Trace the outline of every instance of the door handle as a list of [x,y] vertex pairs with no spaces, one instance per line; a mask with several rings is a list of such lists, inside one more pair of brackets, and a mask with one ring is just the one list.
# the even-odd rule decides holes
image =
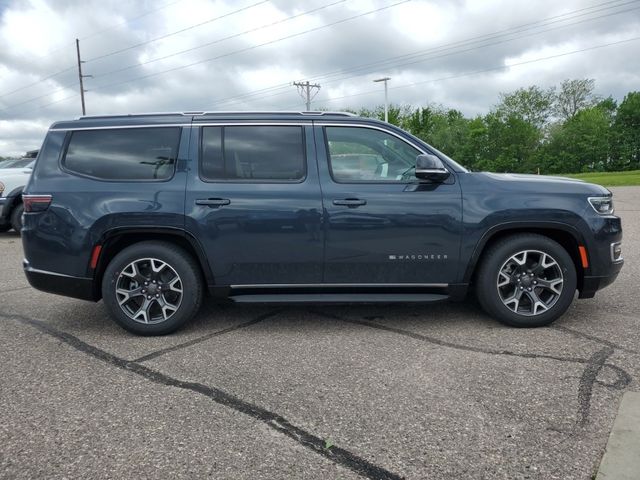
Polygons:
[[198,199],[195,201],[196,205],[200,205],[212,207],[212,208],[217,207],[228,205],[231,203],[229,199],[213,198],[209,198],[211,199]]
[[335,205],[342,206],[347,206],[350,208],[357,208],[355,207],[366,205],[366,200],[359,199],[355,198],[349,198],[345,199],[337,199],[333,200],[333,204]]

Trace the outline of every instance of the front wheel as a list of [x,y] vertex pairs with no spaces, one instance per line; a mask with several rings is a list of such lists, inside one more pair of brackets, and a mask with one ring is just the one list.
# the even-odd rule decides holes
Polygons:
[[561,316],[571,304],[577,285],[576,271],[572,258],[561,245],[547,237],[535,234],[523,234],[508,237],[491,246],[484,256],[477,277],[476,289],[478,300],[486,312],[504,324],[517,327],[538,327],[548,325]]
[[21,233],[22,225],[22,216],[24,212],[24,207],[22,203],[19,203],[14,209],[11,214],[11,225],[15,232],[19,234]]
[[102,291],[104,302],[115,321],[124,328],[134,333],[142,335],[161,335],[170,333],[178,329],[195,316],[201,305],[203,294],[203,288],[198,266],[192,257],[181,248],[170,243],[150,241],[138,243],[123,250],[114,257],[106,268],[103,278]]

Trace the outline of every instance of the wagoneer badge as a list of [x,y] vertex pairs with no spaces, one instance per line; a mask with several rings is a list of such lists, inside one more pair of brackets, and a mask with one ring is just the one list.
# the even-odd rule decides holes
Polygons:
[[435,260],[447,260],[449,255],[443,254],[419,254],[417,255],[413,254],[408,255],[389,255],[389,260],[402,260],[406,261],[417,260],[428,260],[426,261]]

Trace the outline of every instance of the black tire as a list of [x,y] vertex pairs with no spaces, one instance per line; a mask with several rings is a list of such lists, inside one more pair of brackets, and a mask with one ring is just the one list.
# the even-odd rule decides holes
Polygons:
[[[487,313],[502,323],[514,327],[539,327],[548,325],[561,316],[569,307],[574,297],[577,285],[576,268],[570,255],[562,246],[550,238],[536,234],[519,234],[504,238],[491,246],[483,255],[476,279],[476,292],[479,303]],[[526,262],[521,266],[520,261]]]
[[[192,256],[176,245],[167,242],[149,241],[135,244],[119,252],[109,263],[104,273],[102,285],[103,300],[113,319],[126,330],[136,334],[149,336],[170,334],[180,328],[193,318],[200,308],[203,296],[203,286],[199,268]],[[156,273],[153,269],[152,265],[162,269]],[[181,294],[175,293],[174,289],[181,289]],[[120,293],[124,291],[135,295]],[[121,308],[120,300],[124,302]],[[134,318],[137,312],[138,318]]]
[[12,227],[10,223],[6,224],[4,224],[0,225],[0,233],[3,233],[9,231]]
[[20,234],[22,227],[22,216],[24,211],[24,207],[22,203],[18,203],[15,207],[11,213],[11,225],[13,229],[14,229],[16,233]]

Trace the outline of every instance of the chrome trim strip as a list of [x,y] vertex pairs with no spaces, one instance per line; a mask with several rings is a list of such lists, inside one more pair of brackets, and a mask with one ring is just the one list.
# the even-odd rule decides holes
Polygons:
[[229,285],[229,287],[233,289],[248,288],[311,288],[354,287],[420,287],[445,288],[450,285],[446,283],[325,283],[321,284],[253,284]]
[[283,114],[281,115],[291,114],[307,116],[315,116],[338,115],[352,117],[357,117],[357,115],[350,112],[340,111],[275,111],[271,110],[259,111],[261,110],[249,111],[232,110],[226,111],[223,110],[219,111],[194,111],[172,112],[151,112],[127,114],[86,115],[78,117],[78,119],[122,118],[140,117],[147,116],[167,116],[171,115],[180,116],[224,115],[227,114],[247,115],[258,114]]
[[82,280],[92,280],[92,278],[88,277],[81,277],[64,274],[48,271],[38,269],[25,265],[23,269],[29,272],[49,275],[61,277],[77,279]]
[[187,127],[191,126],[191,123],[185,123],[181,124],[152,124],[130,125],[121,125],[113,126],[111,125],[107,126],[85,127],[57,128],[50,129],[50,131],[69,131],[92,130],[119,129],[142,128],[150,128],[173,127]]
[[378,130],[394,136],[406,143],[412,146],[423,154],[434,154],[431,152],[425,151],[422,147],[390,130],[386,128],[379,127],[374,125],[355,123],[335,123],[319,121],[315,121],[314,124],[315,125],[323,127],[329,126],[330,127],[349,127],[366,128]]
[[251,121],[247,122],[241,119],[234,119],[232,120],[219,121],[213,120],[198,120],[191,124],[193,127],[212,126],[227,126],[231,127],[242,126],[293,126],[308,127],[313,126],[312,120],[303,121],[297,120],[293,120],[289,122],[285,121],[272,121],[268,120],[260,121]]

